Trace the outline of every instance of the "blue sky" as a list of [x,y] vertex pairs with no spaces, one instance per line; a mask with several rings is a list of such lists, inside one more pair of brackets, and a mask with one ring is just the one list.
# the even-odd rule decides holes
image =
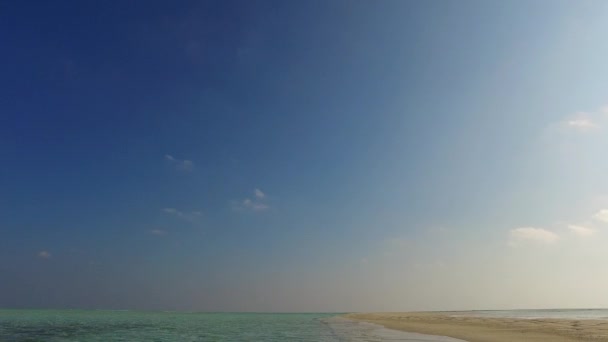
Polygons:
[[[601,247],[607,241],[608,203],[607,161],[603,157],[608,122],[607,5],[602,1],[528,1],[501,3],[482,1],[357,1],[129,2],[23,1],[4,4],[0,13],[0,119],[0,235],[0,307],[134,308],[194,310],[321,311],[496,308],[515,307],[608,306],[608,299],[601,290],[608,280],[597,276],[608,257]],[[593,282],[592,288],[570,287],[572,279]]]

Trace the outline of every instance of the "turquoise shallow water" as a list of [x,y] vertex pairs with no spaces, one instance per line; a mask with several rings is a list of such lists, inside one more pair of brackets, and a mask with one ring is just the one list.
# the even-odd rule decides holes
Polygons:
[[171,341],[335,341],[331,329],[321,320],[333,316],[326,314],[253,314],[146,312],[120,311],[41,310],[0,310],[0,341],[12,342],[19,341]]
[[393,331],[373,324],[352,321],[339,317],[335,314],[271,314],[237,313],[186,313],[164,312],[108,311],[61,310],[0,310],[0,342],[47,342],[129,341],[138,342],[213,341],[217,342],[228,341],[293,341],[306,342],[310,341],[329,342],[347,341],[358,342],[398,341],[415,341],[452,342],[458,340]]
[[57,310],[0,310],[0,341],[155,341],[283,341],[287,340],[300,341],[332,341],[332,332],[322,319],[333,316],[326,314],[244,314],[222,313],[194,313],[107,311]]

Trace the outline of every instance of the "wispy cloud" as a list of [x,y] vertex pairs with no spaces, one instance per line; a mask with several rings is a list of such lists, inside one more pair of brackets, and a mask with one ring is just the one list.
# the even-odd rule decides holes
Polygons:
[[569,120],[565,122],[568,127],[582,131],[587,131],[595,129],[600,127],[600,126],[589,118],[587,117],[578,117],[580,118],[576,118]]
[[[532,241],[542,243],[553,243],[563,238],[567,238],[567,235],[559,235],[552,231],[543,228],[531,227],[520,227],[509,231],[509,245],[517,245],[521,242],[526,241]],[[591,220],[585,219],[578,222],[585,222],[582,224],[566,224],[564,228],[571,233],[580,237],[590,237],[599,231]],[[608,209],[601,209],[590,218],[604,223],[608,223]]]
[[[587,133],[595,131],[601,128],[607,124],[608,118],[606,115],[608,107],[604,107],[594,111],[584,112],[578,112],[559,122],[557,125],[563,131],[572,131],[582,133]],[[555,127],[555,124],[551,126]]]
[[194,166],[193,162],[191,160],[183,159],[185,160],[178,159],[172,156],[173,155],[166,154],[165,156],[165,160],[166,160],[174,166],[177,170],[188,172],[193,170]]
[[257,199],[261,199],[260,200],[265,198],[265,193],[260,190],[261,189],[256,188],[255,190],[254,188],[254,194]]
[[237,211],[253,211],[257,212],[264,211],[271,207],[266,203],[266,194],[258,188],[255,188],[253,192],[253,199],[249,198],[245,198],[245,199],[241,201],[237,201],[233,202],[233,209]]
[[260,211],[268,209],[269,207],[267,204],[252,200],[248,199],[245,199],[243,202],[244,207],[257,211]]
[[195,221],[202,216],[202,212],[199,211],[183,212],[175,208],[163,208],[161,211],[166,214],[174,216],[180,219],[181,219],[192,222]]
[[45,259],[48,259],[52,257],[51,253],[45,250],[43,250],[38,253],[38,257]]
[[593,218],[599,221],[606,223],[608,223],[608,209],[603,209],[599,211],[594,215],[593,214]]
[[177,209],[173,208],[164,208],[161,210],[165,213],[170,214],[176,214],[180,212]]
[[158,229],[153,229],[149,231],[150,234],[158,236],[162,236],[167,234],[168,233],[164,230]]
[[579,225],[568,225],[568,229],[573,233],[582,237],[585,237],[593,235],[596,231],[596,230],[592,228]]
[[560,238],[558,235],[551,231],[542,228],[530,227],[519,227],[511,230],[509,234],[509,245],[514,246],[518,245],[524,242],[531,242],[547,244],[551,244],[557,242]]

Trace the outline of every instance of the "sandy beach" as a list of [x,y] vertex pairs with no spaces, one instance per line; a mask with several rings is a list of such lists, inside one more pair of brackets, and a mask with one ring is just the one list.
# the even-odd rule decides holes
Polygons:
[[523,319],[465,316],[453,316],[455,313],[427,312],[418,313],[361,313],[347,314],[346,318],[375,323],[393,329],[419,333],[453,337],[471,342],[502,342],[525,341],[529,342],[540,341],[565,342],[574,341],[608,341],[608,320],[579,320],[557,319]]

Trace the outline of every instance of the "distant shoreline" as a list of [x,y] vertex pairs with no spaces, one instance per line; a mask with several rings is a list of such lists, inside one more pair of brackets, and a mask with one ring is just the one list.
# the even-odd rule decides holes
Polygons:
[[545,319],[506,318],[473,316],[453,316],[454,312],[408,312],[404,313],[355,313],[343,315],[345,318],[378,324],[390,329],[433,335],[446,336],[461,339],[470,342],[511,342],[518,341],[535,342],[540,341],[547,342],[608,341],[608,320]]

